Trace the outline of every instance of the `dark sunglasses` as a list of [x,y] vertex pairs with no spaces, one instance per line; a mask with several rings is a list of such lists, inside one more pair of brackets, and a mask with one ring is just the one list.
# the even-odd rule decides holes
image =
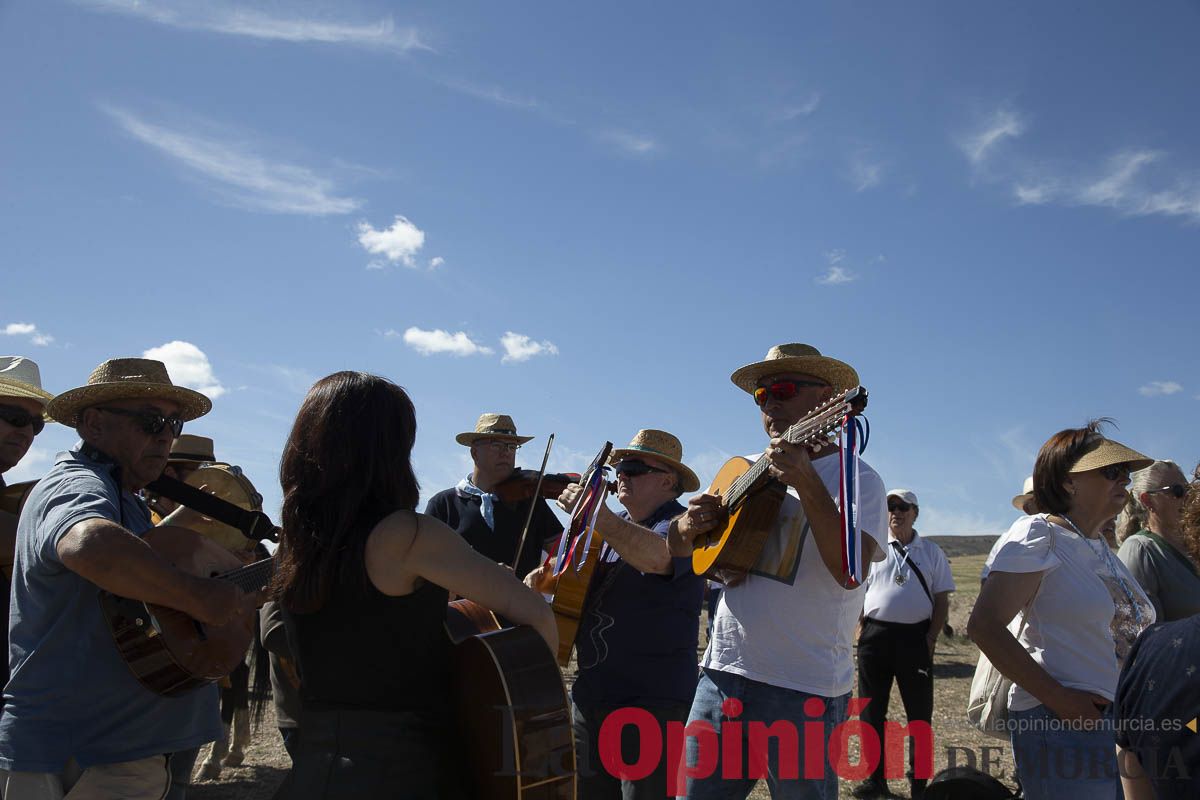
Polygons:
[[41,414],[34,414],[21,407],[6,405],[0,405],[0,420],[16,428],[24,427],[28,425],[32,426],[35,435],[39,434],[45,428],[45,420]]
[[1156,489],[1148,490],[1147,493],[1160,493],[1165,492],[1170,494],[1177,499],[1183,498],[1187,491],[1187,487],[1180,484],[1173,484],[1173,485],[1161,487]]
[[1123,479],[1128,479],[1130,475],[1130,469],[1128,463],[1120,463],[1106,466],[1099,469],[1101,475],[1108,481],[1115,481]]
[[889,512],[895,511],[906,512],[910,511],[914,506],[902,501],[889,501],[887,507]]
[[651,473],[666,473],[667,470],[652,467],[642,461],[632,460],[622,460],[615,465],[615,471],[617,475],[623,475],[627,477],[635,477]]
[[182,432],[184,421],[176,416],[166,417],[160,413],[145,411],[138,411],[109,407],[97,407],[99,410],[135,419],[144,433],[153,436],[160,434],[165,428],[169,428],[174,438],[178,438]]
[[790,400],[796,396],[801,388],[810,388],[825,387],[829,384],[814,381],[794,380],[783,380],[772,383],[768,386],[759,386],[754,390],[753,395],[756,404],[761,407],[766,403],[769,396],[778,401]]

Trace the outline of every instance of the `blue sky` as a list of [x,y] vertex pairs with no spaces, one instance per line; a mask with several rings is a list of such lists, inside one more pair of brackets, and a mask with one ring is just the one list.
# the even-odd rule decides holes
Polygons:
[[[1200,242],[1199,4],[722,3],[494,3],[53,1],[0,3],[0,241],[5,242],[0,350],[36,358],[51,392],[78,386],[102,359],[156,352],[176,378],[213,396],[215,411],[187,429],[216,439],[218,457],[242,465],[278,511],[277,457],[304,392],[314,379],[344,367],[381,373],[408,388],[418,408],[417,466],[425,497],[458,481],[470,462],[453,438],[485,410],[512,413],[523,433],[538,435],[519,460],[535,467],[548,432],[558,434],[552,468],[580,471],[605,439],[624,444],[642,426],[672,430],[705,484],[726,458],[764,445],[756,408],[727,376],[781,341],[806,341],[855,365],[871,393],[869,460],[889,484],[917,491],[926,534],[1000,532],[1014,516],[1008,505],[1047,435],[1100,414],[1118,419],[1117,440],[1190,469],[1200,458],[1200,378],[1195,351],[1196,256]],[[9,480],[38,475],[73,433],[51,425]]]

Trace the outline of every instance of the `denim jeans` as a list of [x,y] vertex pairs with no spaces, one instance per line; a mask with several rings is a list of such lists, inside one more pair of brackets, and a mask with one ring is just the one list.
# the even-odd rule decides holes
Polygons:
[[[722,704],[729,698],[742,702],[742,710],[735,720],[741,724],[740,763],[731,763],[727,756],[738,751],[735,744],[722,742],[712,775],[688,777],[686,799],[691,800],[745,800],[758,780],[755,776],[763,773],[772,797],[776,800],[837,800],[839,782],[828,761],[828,742],[833,728],[845,720],[849,693],[833,698],[816,696],[755,681],[734,673],[704,669],[700,677],[688,722],[706,721],[721,737],[723,724],[731,720],[723,713]],[[776,722],[790,723],[797,735],[797,742],[787,747],[797,747],[797,752],[784,759],[782,764],[798,763],[798,777],[781,776],[780,741],[773,738],[766,752],[750,752],[749,722],[761,722],[768,726]],[[806,778],[806,744],[816,747],[818,743],[805,743],[814,726],[821,728],[821,778]],[[701,739],[690,735],[686,742],[684,769],[696,770],[701,758]],[[805,711],[805,703],[812,699],[819,700],[824,713],[811,715]]]
[[1110,714],[1093,730],[1067,728],[1044,704],[1025,711],[1010,711],[1010,738],[1019,778],[1027,800],[1057,800],[1064,797],[1086,797],[1092,800],[1123,797],[1115,753],[1115,735]]

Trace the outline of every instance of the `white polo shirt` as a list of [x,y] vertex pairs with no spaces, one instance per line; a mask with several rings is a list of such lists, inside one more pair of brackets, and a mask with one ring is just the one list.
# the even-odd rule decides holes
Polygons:
[[885,560],[872,563],[866,583],[867,589],[864,601],[863,615],[879,621],[909,624],[917,623],[931,618],[933,605],[914,573],[914,564],[923,575],[932,595],[947,591],[954,591],[956,587],[945,555],[936,544],[921,537],[914,531],[912,540],[906,548],[889,532]]

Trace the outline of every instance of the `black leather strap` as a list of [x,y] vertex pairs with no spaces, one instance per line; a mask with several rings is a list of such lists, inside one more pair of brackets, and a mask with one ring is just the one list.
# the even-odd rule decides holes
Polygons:
[[264,512],[247,510],[225,500],[203,491],[175,478],[164,474],[146,486],[148,490],[172,500],[209,517],[238,529],[249,539],[256,541],[268,540],[278,542],[278,529]]

